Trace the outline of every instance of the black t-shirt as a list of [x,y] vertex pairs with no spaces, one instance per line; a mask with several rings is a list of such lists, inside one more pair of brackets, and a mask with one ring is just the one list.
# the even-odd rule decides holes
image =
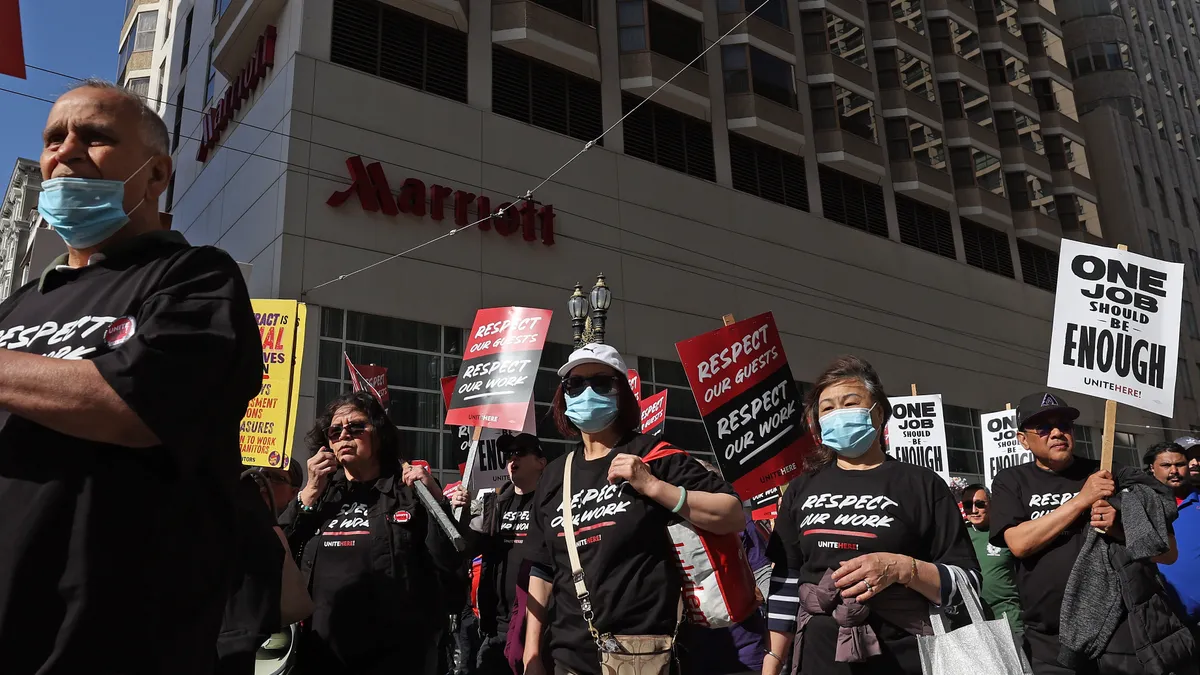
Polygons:
[[[794,478],[782,498],[768,550],[775,567],[774,577],[798,577],[799,583],[818,584],[828,569],[836,570],[843,561],[874,552],[898,553],[928,562],[954,565],[978,573],[979,566],[958,506],[944,481],[933,470],[889,459],[876,468],[865,470],[843,470],[833,463],[814,473]],[[843,672],[833,663],[833,651],[822,647],[835,644],[837,627],[831,616],[814,616],[806,629],[803,673]],[[863,672],[877,672],[868,666],[891,668],[916,662],[915,638],[901,628],[888,624],[873,614],[868,618],[884,646],[884,655],[873,660],[887,659],[889,663],[865,664]],[[791,596],[785,606],[773,594],[770,607],[773,629],[784,630],[773,622],[777,614],[795,616],[796,602]]]
[[[1027,557],[1017,559],[1017,582],[1026,633],[1034,653],[1039,659],[1053,662],[1057,659],[1060,610],[1065,586],[1085,538],[1089,517],[1085,511],[1071,525],[1039,551]],[[1044,516],[1068,501],[1079,492],[1089,476],[1099,470],[1099,460],[1076,456],[1071,465],[1059,473],[1040,468],[1036,463],[1021,464],[1001,471],[993,482],[991,507],[990,540],[993,545],[1005,546],[1004,533],[1007,529]]]
[[[240,472],[239,425],[248,403],[262,387],[261,342],[241,272],[227,253],[211,247],[192,247],[176,232],[155,232],[109,247],[84,268],[46,271],[42,279],[23,286],[0,307],[0,348],[63,359],[86,359],[161,441],[159,447],[133,448],[75,438],[14,414],[0,413],[0,543],[0,659],[7,673],[209,672],[235,556],[233,494]],[[132,643],[149,646],[130,658]]]
[[[586,461],[581,445],[576,447],[572,474],[573,510],[577,523],[576,534],[579,556],[596,617],[594,623],[598,630],[615,634],[674,634],[682,582],[666,528],[675,516],[666,508],[639,494],[627,484],[609,485],[606,475],[616,454],[648,455],[659,439],[633,433],[603,458]],[[530,561],[553,570],[553,618],[550,630],[550,648],[553,661],[583,675],[599,675],[599,655],[588,631],[570,578],[571,568],[563,535],[562,499],[565,458],[559,457],[544,470],[537,489],[530,526]],[[647,463],[655,477],[689,490],[735,495],[730,485],[686,454],[673,454]]]
[[388,620],[387,615],[377,617],[375,595],[387,586],[377,584],[372,564],[372,532],[368,514],[374,510],[379,500],[379,493],[371,484],[351,482],[334,516],[323,523],[316,537],[307,544],[316,550],[310,584],[314,607],[312,629],[342,663],[350,663],[375,649],[378,636],[387,632],[379,630],[379,622]]
[[497,549],[494,556],[495,564],[500,565],[493,577],[495,582],[497,635],[502,635],[506,632],[511,616],[520,569],[527,556],[531,512],[536,492],[519,495],[513,492],[512,497],[504,502],[497,505],[499,520],[497,528]]

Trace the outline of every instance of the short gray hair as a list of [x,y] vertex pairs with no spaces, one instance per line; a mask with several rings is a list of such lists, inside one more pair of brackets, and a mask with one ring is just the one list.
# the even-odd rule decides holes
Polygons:
[[148,105],[144,97],[134,93],[126,88],[105,80],[97,78],[89,78],[80,81],[67,90],[67,93],[80,89],[87,88],[99,89],[110,92],[120,97],[140,111],[140,124],[143,140],[155,153],[170,156],[170,136],[166,125],[162,118]]

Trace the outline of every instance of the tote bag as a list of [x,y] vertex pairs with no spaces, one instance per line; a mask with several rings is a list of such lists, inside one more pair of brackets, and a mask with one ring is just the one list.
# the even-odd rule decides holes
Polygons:
[[932,636],[917,636],[923,675],[1032,675],[1032,669],[1017,644],[1008,622],[1004,617],[990,621],[984,619],[981,602],[965,571],[955,566],[948,566],[971,619],[971,624],[950,632],[946,631],[944,619],[940,611],[931,607],[930,616],[933,632]]

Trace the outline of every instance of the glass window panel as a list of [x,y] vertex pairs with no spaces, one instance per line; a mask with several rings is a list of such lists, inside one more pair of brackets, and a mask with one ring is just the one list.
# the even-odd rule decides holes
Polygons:
[[[955,424],[971,427],[969,426],[974,426],[975,422],[973,411],[969,408],[945,404],[944,403],[943,410],[946,416],[946,423]],[[964,447],[974,447],[973,445],[961,446]]]
[[906,26],[918,33],[924,35],[924,23],[922,17],[922,12],[921,5],[919,0],[891,0],[890,4],[893,18],[896,22]]
[[347,315],[347,338],[351,340],[435,352],[440,351],[440,326],[426,323],[349,311]]
[[443,352],[447,354],[462,355],[467,331],[462,329],[451,327],[443,327]]
[[684,370],[679,362],[659,359],[654,359],[653,363],[654,367],[654,376],[653,383],[672,385],[683,387],[690,387]]
[[568,361],[571,354],[574,351],[571,345],[551,342],[547,342],[543,349],[540,366],[557,370],[560,366]]
[[403,458],[409,460],[423,460],[429,463],[431,467],[438,469],[453,469],[457,466],[446,466],[441,462],[439,449],[441,432],[407,430],[401,428],[397,431],[400,441],[400,451]]
[[644,27],[630,27],[626,28],[620,28],[618,36],[619,40],[619,48],[621,52],[629,52],[646,50],[647,46]]
[[318,376],[333,379],[345,379],[342,355],[342,343],[321,340],[319,344],[318,367]]
[[544,369],[539,369],[536,375],[534,389],[534,399],[536,403],[552,403],[554,395],[561,380],[556,371]]
[[696,420],[701,419],[691,391],[679,388],[659,386],[655,388],[655,394],[664,389],[670,389],[667,398],[667,417],[678,417]]
[[537,427],[539,439],[565,440],[559,432],[551,414],[551,408],[547,405],[535,405],[535,419]]
[[949,471],[959,473],[977,474],[981,473],[981,456],[978,452],[949,449]]
[[[665,423],[664,437],[679,447],[694,453],[712,453],[712,448],[706,431],[702,423],[668,419]],[[673,394],[668,396],[669,401]]]
[[444,418],[442,404],[442,395],[438,393],[415,392],[393,388],[389,388],[390,402],[388,412],[390,419],[398,426],[436,429],[442,427]]
[[830,12],[826,12],[826,23],[830,52],[862,68],[868,68],[868,59],[865,46],[863,29]]
[[388,368],[388,385],[425,389],[440,392],[440,384],[441,370],[440,357],[388,349],[348,344],[346,350],[352,362],[359,364],[376,364]]
[[344,313],[342,309],[328,308],[322,308],[320,335],[323,337],[330,337],[341,338],[343,331],[343,323]]
[[349,390],[349,386],[341,383],[319,380],[317,384],[316,413],[319,416],[329,404],[339,396],[345,390]]

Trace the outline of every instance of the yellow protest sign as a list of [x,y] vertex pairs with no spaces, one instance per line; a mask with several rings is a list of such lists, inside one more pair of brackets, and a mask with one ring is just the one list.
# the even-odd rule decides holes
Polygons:
[[307,310],[306,305],[293,300],[255,299],[252,303],[262,342],[263,364],[262,388],[257,396],[250,402],[240,427],[240,440],[242,463],[248,466],[286,468],[290,461],[293,432],[296,422]]

